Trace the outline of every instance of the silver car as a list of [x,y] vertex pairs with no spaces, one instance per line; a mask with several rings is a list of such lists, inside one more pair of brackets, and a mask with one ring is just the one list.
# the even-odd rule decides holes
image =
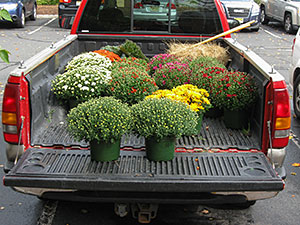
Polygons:
[[169,4],[169,0],[136,0],[134,4],[133,12],[134,20],[137,21],[151,21],[164,22],[168,22],[169,18],[169,10],[170,12],[170,18],[171,22],[177,20],[177,12],[175,3],[172,1],[171,5]]
[[254,20],[257,21],[253,23],[249,29],[254,31],[258,31],[260,27],[260,9],[259,5],[252,0],[221,0],[221,2],[224,8],[228,21],[229,25],[234,26],[245,23]]

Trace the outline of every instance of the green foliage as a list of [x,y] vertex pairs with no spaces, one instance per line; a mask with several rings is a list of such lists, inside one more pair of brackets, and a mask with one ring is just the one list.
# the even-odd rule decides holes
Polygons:
[[223,76],[219,78],[214,81],[214,87],[216,95],[212,97],[214,97],[214,104],[220,108],[222,108],[233,111],[246,109],[254,104],[257,96],[257,88],[253,77],[246,73],[237,71],[227,71]]
[[5,63],[9,63],[9,56],[10,52],[4,49],[3,50],[0,46],[0,57]]
[[52,82],[52,90],[57,97],[62,100],[66,100],[73,99],[79,102],[85,101],[91,98],[100,97],[104,93],[107,88],[107,84],[111,77],[111,71],[105,68],[101,68],[94,66],[87,67],[79,67],[68,71],[62,74],[57,75],[55,79]]
[[59,0],[37,0],[37,4],[40,5],[57,5],[59,2]]
[[154,79],[147,74],[146,70],[142,70],[141,68],[127,66],[121,69],[117,67],[112,71],[112,78],[109,84],[109,90],[108,94],[111,95],[125,103],[127,103],[131,105],[136,103],[144,99],[145,97],[158,89],[156,83],[155,85]]
[[199,57],[195,59],[192,59],[189,63],[190,68],[196,73],[204,67],[214,67],[227,68],[222,63],[215,58],[209,57]]
[[11,17],[8,11],[4,9],[1,9],[0,12],[0,20],[5,20],[13,22],[12,21]]
[[[5,63],[9,63],[9,53],[10,55],[9,51],[6,50],[0,47],[0,57]],[[1,9],[0,12],[0,20],[5,20],[13,22],[12,21],[11,17],[8,11],[4,9]]]
[[150,98],[136,104],[132,106],[132,110],[134,123],[134,127],[133,130],[138,134],[146,138],[150,137],[154,137],[159,140],[164,137],[174,137],[178,138],[184,135],[191,135],[197,133],[196,129],[197,121],[198,117],[196,112],[191,109],[188,105],[182,102],[169,99],[165,98]]
[[132,41],[128,40],[127,40],[121,45],[120,46],[121,51],[127,56],[130,57],[134,57],[143,59],[148,61],[148,59],[143,53],[141,49],[137,44]]
[[261,4],[261,0],[254,0],[259,6]]
[[121,138],[122,135],[130,131],[132,127],[132,120],[131,111],[130,107],[126,104],[121,103],[121,101],[117,100],[112,97],[102,97],[100,98],[92,99],[80,104],[76,107],[72,109],[68,115],[68,128],[72,135],[79,140],[91,141],[94,140],[109,142],[113,143]]

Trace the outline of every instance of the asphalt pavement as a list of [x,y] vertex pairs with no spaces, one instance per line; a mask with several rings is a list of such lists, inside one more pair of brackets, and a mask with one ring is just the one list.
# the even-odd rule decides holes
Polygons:
[[[292,117],[292,138],[287,149],[288,153],[284,164],[287,171],[286,188],[274,198],[260,201],[248,209],[241,210],[225,209],[217,209],[199,205],[184,206],[180,205],[162,205],[159,210],[158,217],[151,223],[161,225],[170,224],[177,225],[228,224],[245,225],[243,224],[266,225],[298,225],[300,220],[299,210],[300,202],[300,168],[292,166],[293,163],[300,163],[300,122]],[[112,224],[125,225],[138,223],[129,216],[119,219],[114,213],[112,204],[79,203],[55,201],[43,201],[33,196],[21,194],[1,185],[0,190],[0,225],[13,225],[17,224],[26,225],[38,224],[43,225],[61,225]],[[37,21],[27,21],[26,27],[20,29],[4,27],[0,27],[0,46],[8,49],[11,53],[10,58],[11,64],[0,63],[0,95],[3,95],[3,88],[9,73],[20,61],[30,57],[67,35],[70,31],[58,27],[58,22],[56,18],[38,18]],[[240,32],[235,35],[237,40],[254,51],[283,75],[288,82],[293,35],[286,34],[280,24],[273,23],[268,26],[262,26],[259,32]],[[3,138],[0,134],[0,167],[4,166],[5,159]],[[0,169],[0,177],[5,175]]]

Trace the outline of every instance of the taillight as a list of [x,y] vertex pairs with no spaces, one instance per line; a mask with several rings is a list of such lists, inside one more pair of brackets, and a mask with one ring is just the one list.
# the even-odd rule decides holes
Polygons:
[[272,142],[272,147],[275,148],[282,148],[288,145],[290,130],[291,122],[291,118],[290,101],[288,92],[287,87],[285,81],[281,81],[277,82],[274,82],[273,86],[274,88],[274,124],[273,126],[274,130],[274,134]]
[[[176,8],[175,4],[171,4],[171,9],[176,9]],[[169,6],[169,2],[166,6],[168,9],[170,5]]]
[[6,84],[3,98],[2,109],[2,121],[4,137],[5,141],[11,143],[18,143],[19,138],[20,120],[20,110],[19,106],[20,100],[20,77],[9,76],[8,83]]
[[140,1],[138,4],[137,2],[134,6],[134,8],[139,8],[137,9],[142,8],[143,8],[143,5]]
[[71,0],[59,0],[60,3],[71,3]]

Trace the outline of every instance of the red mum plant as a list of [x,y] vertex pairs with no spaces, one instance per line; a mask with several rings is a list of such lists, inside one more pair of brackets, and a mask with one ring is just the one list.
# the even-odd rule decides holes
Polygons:
[[225,73],[228,71],[226,69],[218,67],[204,67],[197,71],[192,71],[192,74],[190,83],[198,87],[198,88],[207,90],[210,96],[209,98],[211,101],[213,105],[214,102],[214,97],[216,94],[216,90],[214,87],[214,81],[224,76],[224,72]]
[[188,65],[188,64],[181,63],[176,61],[177,62],[172,62],[161,65],[156,69],[153,75],[154,78],[156,83],[160,88],[165,89],[171,89],[177,86],[179,86],[185,84],[189,84],[190,82],[191,75],[191,71]]
[[213,85],[214,89],[215,96],[213,96],[214,102],[218,107],[223,108],[230,111],[234,111],[246,109],[252,105],[253,105],[256,99],[257,95],[257,88],[253,77],[246,73],[237,71],[229,71],[225,73],[224,72],[223,76],[215,80]]
[[132,57],[128,57],[124,58],[121,58],[113,63],[113,69],[119,68],[120,69],[131,67],[136,67],[134,68],[139,69],[145,71],[149,71],[149,69],[147,61],[143,59]]
[[118,68],[113,70],[111,74],[112,78],[109,83],[109,89],[108,94],[111,95],[125,103],[127,103],[131,105],[136,103],[142,100],[147,96],[154,92],[154,91],[159,90],[153,78],[149,76],[145,70],[144,71],[135,67],[125,67],[121,69]]

